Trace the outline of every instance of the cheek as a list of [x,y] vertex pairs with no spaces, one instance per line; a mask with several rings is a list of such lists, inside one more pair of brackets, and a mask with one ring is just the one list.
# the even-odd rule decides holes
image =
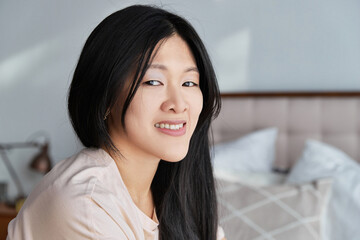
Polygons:
[[203,106],[203,97],[201,91],[199,91],[201,92],[191,97],[191,99],[194,99],[191,102],[191,112],[192,117],[198,119],[199,116],[202,110]]
[[157,109],[159,105],[158,101],[157,101],[156,97],[152,96],[148,94],[138,94],[137,92],[138,96],[135,96],[130,105],[125,116],[125,120],[127,125],[132,127],[134,131],[142,134],[149,134],[152,130],[152,123],[158,113]]

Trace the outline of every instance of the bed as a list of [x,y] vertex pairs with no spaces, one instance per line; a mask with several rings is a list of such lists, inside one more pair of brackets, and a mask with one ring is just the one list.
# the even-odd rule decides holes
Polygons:
[[360,176],[360,92],[283,92],[263,93],[234,93],[222,94],[222,109],[218,117],[212,124],[212,137],[215,144],[212,148],[213,165],[216,178],[219,210],[219,221],[224,230],[228,240],[235,239],[291,239],[308,240],[312,239],[343,240],[360,239]]

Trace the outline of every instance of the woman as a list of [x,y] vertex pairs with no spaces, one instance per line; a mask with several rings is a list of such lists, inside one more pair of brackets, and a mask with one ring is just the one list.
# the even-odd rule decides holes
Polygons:
[[218,113],[220,106],[219,93],[214,71],[204,46],[194,29],[187,21],[176,15],[155,7],[135,5],[111,14],[96,27],[87,40],[80,56],[70,88],[68,102],[69,114],[76,133],[86,148],[76,155],[57,164],[30,195],[16,219],[9,224],[8,239],[153,239],[198,239],[207,240],[224,239],[223,231],[218,225],[216,197],[209,152],[208,130],[212,119]]

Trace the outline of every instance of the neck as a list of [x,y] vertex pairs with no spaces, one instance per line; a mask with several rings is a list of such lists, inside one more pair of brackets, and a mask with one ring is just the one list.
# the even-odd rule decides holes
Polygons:
[[[119,148],[121,155],[116,153],[110,152],[108,151],[111,156],[114,160],[117,166],[123,180],[133,200],[138,207],[148,204],[150,200],[152,204],[151,184],[157,169],[160,159],[144,154],[139,154],[139,152],[131,151],[131,147],[127,146],[121,149]],[[131,153],[136,152],[136,155]]]

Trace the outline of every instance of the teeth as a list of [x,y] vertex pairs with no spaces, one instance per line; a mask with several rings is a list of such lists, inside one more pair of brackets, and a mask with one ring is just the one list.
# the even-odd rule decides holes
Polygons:
[[156,122],[155,127],[160,128],[164,128],[172,130],[177,130],[183,127],[183,124],[178,124],[172,125],[174,124],[160,123],[162,124],[157,123]]

